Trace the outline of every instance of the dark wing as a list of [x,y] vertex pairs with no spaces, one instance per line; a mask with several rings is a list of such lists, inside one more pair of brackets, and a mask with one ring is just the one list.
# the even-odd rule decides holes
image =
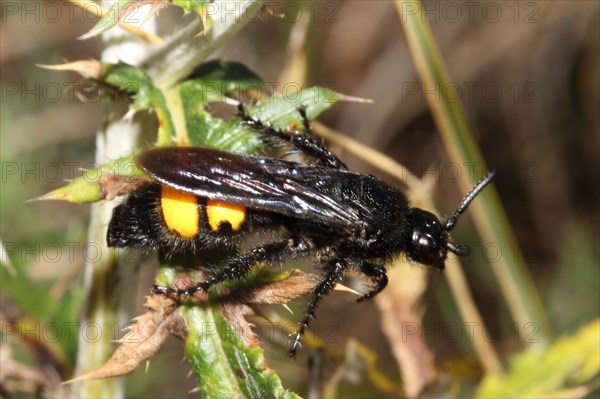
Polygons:
[[335,174],[351,174],[351,172],[340,171],[270,158],[246,155],[199,147],[162,147],[145,151],[136,157],[137,164],[151,177],[161,184],[202,197],[245,206],[250,208],[273,212],[279,214],[343,227],[356,225],[360,217],[358,210],[345,206],[329,196],[318,191],[314,184],[307,184],[307,177],[310,182],[318,181],[320,176]]

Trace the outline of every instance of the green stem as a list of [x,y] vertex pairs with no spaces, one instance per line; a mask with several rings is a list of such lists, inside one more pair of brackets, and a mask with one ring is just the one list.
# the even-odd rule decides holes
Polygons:
[[[468,192],[475,181],[483,175],[487,169],[484,160],[467,123],[462,105],[452,91],[451,80],[425,17],[422,12],[421,2],[414,0],[407,1],[396,0],[395,5],[401,20],[417,70],[426,88],[425,92],[428,103],[450,159],[460,165],[478,166],[463,175],[460,184],[463,192]],[[520,253],[514,236],[495,188],[491,186],[485,190],[471,206],[476,227],[485,242],[495,242],[506,254],[492,267],[513,317],[522,329],[534,322],[537,327],[536,340],[527,342],[542,347],[547,344],[550,334],[550,324],[539,295],[524,260],[509,256],[508,252]],[[432,90],[439,87],[450,88],[450,90]]]

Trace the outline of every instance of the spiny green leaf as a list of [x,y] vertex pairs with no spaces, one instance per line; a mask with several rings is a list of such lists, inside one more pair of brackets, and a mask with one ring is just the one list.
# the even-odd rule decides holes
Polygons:
[[36,198],[31,201],[44,200],[60,200],[77,203],[90,203],[98,201],[105,197],[104,186],[104,179],[114,176],[130,177],[143,176],[143,174],[137,167],[131,156],[109,162],[99,167],[86,170],[81,176],[74,179],[67,185]]
[[[220,82],[228,82],[215,86],[211,85],[217,80],[205,81],[197,78],[192,81],[183,83],[179,92],[181,103],[184,108],[186,141],[193,145],[204,145],[233,152],[250,153],[258,151],[262,146],[262,139],[251,129],[241,122],[240,118],[233,118],[226,122],[218,118],[214,117],[203,108],[202,100],[208,97],[196,93],[206,93],[207,87],[214,93],[214,98],[219,97],[223,98],[231,84],[236,84],[234,80],[224,79]],[[252,106],[248,106],[248,111],[252,116],[281,129],[287,129],[289,125],[302,126],[302,122],[298,108],[303,105],[306,109],[308,118],[312,120],[336,102],[346,97],[329,89],[314,87],[287,97],[270,98],[266,102]],[[259,83],[253,79],[249,79],[244,82],[249,85]]]
[[251,334],[247,325],[241,326],[236,330],[224,316],[220,309],[215,307],[194,306],[183,309],[182,314],[188,325],[189,335],[186,342],[187,357],[190,361],[195,375],[200,377],[198,387],[202,397],[207,398],[299,398],[296,394],[284,389],[278,376],[264,365],[264,355],[262,349],[257,346],[247,346],[243,334]]
[[84,40],[101,34],[107,31],[114,26],[120,21],[119,11],[122,7],[134,2],[134,0],[119,0],[112,5],[100,19],[92,29],[86,33],[80,36],[79,39]]
[[203,110],[196,112],[189,110],[186,115],[187,128],[189,133],[189,142],[194,145],[199,145],[217,148],[233,152],[244,153],[256,153],[262,146],[262,141],[257,134],[241,124],[239,120],[231,120],[227,122],[215,117]]
[[228,93],[240,92],[247,91],[251,89],[260,90],[263,86],[262,79],[243,64],[234,62],[227,62],[220,60],[214,60],[206,63],[202,64],[197,68],[183,81],[179,85],[185,93],[193,94],[197,101],[203,103],[222,101]]
[[255,74],[242,64],[215,60],[201,65],[185,80],[178,84],[178,92],[172,91],[168,98],[179,96],[182,112],[178,112],[171,107],[172,115],[175,119],[179,115],[185,115],[185,124],[177,124],[179,137],[184,136],[184,140],[193,145],[205,145],[230,151],[250,153],[255,152],[259,149],[261,143],[258,137],[252,132],[238,124],[227,123],[220,119],[214,117],[204,109],[204,104],[212,102],[223,101],[228,94],[253,87],[259,90],[262,86],[262,80]]
[[174,126],[175,136],[169,136],[167,131],[159,132],[157,145],[166,145],[179,144],[206,145],[237,152],[255,152],[259,147],[259,140],[250,132],[233,128],[220,119],[212,117],[204,108],[207,103],[223,101],[228,94],[253,87],[259,89],[262,85],[261,79],[242,64],[216,60],[201,65],[187,78],[165,93],[166,103],[169,109],[168,118],[169,123]]
[[139,9],[140,6],[148,1],[130,0],[119,0],[114,3],[107,9],[105,13],[91,30],[79,37],[79,39],[84,40],[101,34],[107,31],[123,20],[130,14]]
[[135,100],[131,105],[136,109],[146,109],[150,107],[158,94],[159,90],[155,88],[149,76],[141,69],[125,63],[118,63],[116,64],[104,64],[105,67],[102,74],[99,78],[100,81],[115,87],[132,95]]
[[228,62],[219,59],[206,62],[197,67],[184,81],[187,82],[198,80],[205,83],[219,83],[223,87],[214,91],[218,92],[231,92],[245,90],[249,87],[260,89],[263,84],[261,78],[252,71],[244,64],[236,62]]
[[321,87],[313,87],[298,92],[288,93],[278,97],[272,97],[262,103],[248,107],[249,113],[256,118],[270,123],[275,127],[284,129],[291,124],[302,127],[302,122],[298,108],[304,106],[309,120],[313,120],[321,113],[337,102],[349,98],[330,89]]

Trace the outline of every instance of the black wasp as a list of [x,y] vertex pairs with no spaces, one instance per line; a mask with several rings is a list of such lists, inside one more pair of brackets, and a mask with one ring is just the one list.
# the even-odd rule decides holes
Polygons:
[[351,267],[358,270],[374,284],[358,301],[370,299],[383,290],[388,282],[385,263],[403,252],[410,260],[442,270],[448,251],[463,256],[469,253],[469,248],[449,242],[449,232],[472,200],[495,176],[491,172],[471,190],[452,216],[444,224],[430,212],[410,206],[405,195],[372,175],[364,175],[348,171],[344,163],[313,136],[304,109],[299,109],[304,125],[304,131],[277,129],[252,117],[239,105],[239,118],[267,139],[286,142],[315,160],[311,165],[266,157],[245,155],[198,147],[164,147],[147,150],[136,157],[137,164],[153,181],[132,192],[124,203],[115,208],[109,227],[107,239],[109,246],[154,248],[173,253],[183,248],[196,250],[226,248],[236,248],[250,233],[275,232],[278,238],[255,246],[229,259],[223,270],[200,284],[184,290],[155,286],[153,292],[178,295],[192,295],[229,279],[240,279],[259,263],[272,263],[314,255],[322,278],[315,288],[288,355],[294,358],[303,335],[320,302]]

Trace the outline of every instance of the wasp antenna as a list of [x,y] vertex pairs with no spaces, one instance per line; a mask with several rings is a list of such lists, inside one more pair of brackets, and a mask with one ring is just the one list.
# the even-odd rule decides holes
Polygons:
[[447,242],[449,243],[446,243],[446,248],[453,253],[458,256],[468,256],[470,253],[470,248],[464,245],[457,245],[451,242]]
[[[454,213],[446,222],[445,227],[446,231],[450,231],[454,226],[459,217],[464,213],[468,206],[472,201],[483,189],[488,184],[489,184],[496,174],[495,170],[489,172],[481,181],[477,183],[473,189],[464,197],[461,203],[457,209]],[[447,248],[454,252],[450,247]]]

